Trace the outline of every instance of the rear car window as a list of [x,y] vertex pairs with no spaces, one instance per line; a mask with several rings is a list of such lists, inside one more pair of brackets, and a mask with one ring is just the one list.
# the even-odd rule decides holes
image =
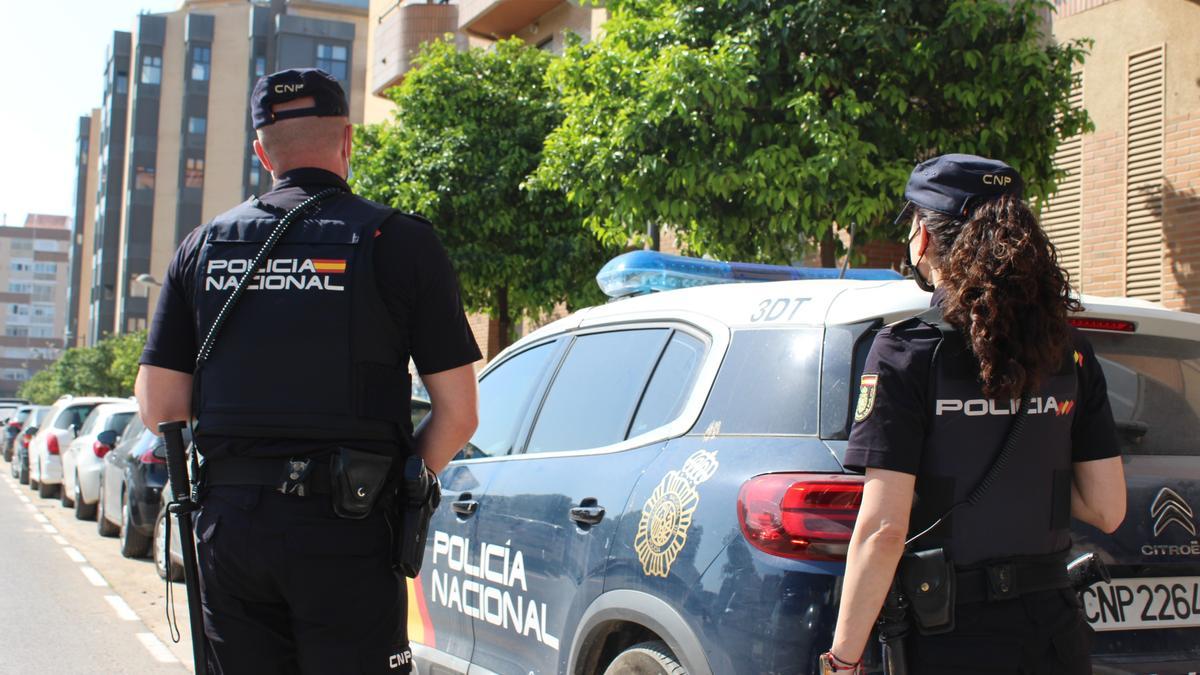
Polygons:
[[53,423],[53,428],[66,429],[75,424],[77,429],[81,427],[85,419],[92,411],[96,406],[96,404],[88,404],[70,406],[64,409]]
[[119,435],[128,425],[134,414],[132,411],[115,414],[111,416],[105,426],[105,430],[116,431]]
[[695,431],[723,434],[813,435],[817,433],[820,342],[819,328],[799,329],[745,330],[735,332]]
[[89,413],[78,430],[80,435],[86,435],[91,433],[101,415],[100,411],[98,409],[94,409],[90,414]]
[[628,435],[632,437],[653,430],[670,422],[678,416],[691,393],[705,354],[705,342],[684,332],[677,331],[672,337],[655,368],[654,373],[644,393]]
[[548,392],[530,437],[526,452],[533,453],[578,450],[605,446],[624,440],[641,395],[671,332],[668,328],[659,328],[584,334],[575,339]]
[[1122,439],[1123,453],[1137,455],[1200,455],[1200,341],[1134,334],[1090,332],[1085,333],[1093,346],[1106,378],[1113,415]]

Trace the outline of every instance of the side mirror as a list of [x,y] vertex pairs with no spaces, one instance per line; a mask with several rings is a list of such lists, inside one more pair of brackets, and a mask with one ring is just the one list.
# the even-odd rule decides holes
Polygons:
[[112,430],[107,430],[100,432],[97,436],[97,441],[103,445],[109,446],[111,448],[116,444],[118,437],[116,432]]
[[25,434],[31,437],[36,435],[39,431],[39,427],[35,426],[26,427]]
[[165,442],[160,440],[153,446],[152,453],[155,458],[165,460],[167,457],[167,450]]
[[78,430],[77,425],[73,423],[69,426],[68,430],[73,438],[78,438]]

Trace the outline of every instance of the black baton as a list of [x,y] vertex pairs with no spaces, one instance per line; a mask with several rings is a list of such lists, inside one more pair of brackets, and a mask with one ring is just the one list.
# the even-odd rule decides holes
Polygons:
[[[169,512],[177,516],[184,570],[195,670],[196,675],[203,675],[208,672],[206,659],[207,641],[204,628],[192,515],[199,506],[191,499],[191,485],[187,468],[186,453],[182,432],[186,425],[183,421],[159,423],[158,428],[164,439],[167,451],[167,469],[174,500],[168,505]],[[167,547],[171,546],[168,538]]]

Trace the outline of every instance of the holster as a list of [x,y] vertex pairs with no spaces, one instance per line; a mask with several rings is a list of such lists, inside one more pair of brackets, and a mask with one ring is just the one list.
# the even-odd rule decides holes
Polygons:
[[389,456],[350,448],[340,447],[333,452],[330,461],[331,500],[334,512],[340,517],[350,519],[361,519],[367,517],[380,497],[384,492],[393,459]]
[[402,479],[395,504],[400,533],[396,539],[395,560],[397,568],[408,577],[415,578],[419,575],[424,556],[426,539],[429,523],[440,502],[440,486],[435,475],[429,471],[421,458],[414,455],[406,459]]
[[947,560],[943,548],[922,551],[906,552],[899,563],[898,576],[899,584],[907,601],[918,630],[922,635],[935,635],[953,631],[955,626],[956,579],[953,563]]

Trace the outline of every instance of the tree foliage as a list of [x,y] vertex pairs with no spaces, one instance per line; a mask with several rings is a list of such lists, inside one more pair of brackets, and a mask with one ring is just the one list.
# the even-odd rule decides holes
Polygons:
[[546,85],[545,72],[552,57],[544,51],[525,48],[519,40],[499,41],[492,50],[473,49],[459,53],[449,41],[428,42],[417,59],[417,66],[391,94],[397,107],[394,122],[360,128],[355,134],[354,189],[364,196],[432,219],[458,273],[467,309],[486,312],[501,323],[502,342],[507,342],[510,320],[525,314],[541,314],[563,301],[569,305],[592,304],[601,297],[592,277],[611,254],[583,224],[581,212],[554,191],[525,189],[522,184],[540,162],[544,139],[563,119],[556,93]]
[[127,397],[132,395],[140,356],[146,340],[145,330],[106,338],[92,347],[67,349],[57,361],[37,373],[22,385],[17,395],[39,405],[51,404],[63,395],[86,395]]
[[724,257],[783,262],[798,259],[813,242],[832,242],[831,227],[857,225],[859,240],[901,237],[891,222],[901,202],[904,181],[915,162],[945,152],[973,153],[1005,159],[1027,178],[1027,196],[1039,198],[1051,193],[1056,177],[1051,160],[1059,140],[1088,127],[1086,114],[1068,106],[1072,67],[1081,62],[1088,44],[1082,40],[1057,44],[1043,34],[1051,2],[1033,0],[607,0],[610,15],[602,40],[573,46],[550,69],[551,87],[562,92],[565,120],[547,140],[544,160],[533,181],[538,188],[557,189],[588,214],[586,221],[608,243],[622,243],[654,222],[674,226],[687,250]]

